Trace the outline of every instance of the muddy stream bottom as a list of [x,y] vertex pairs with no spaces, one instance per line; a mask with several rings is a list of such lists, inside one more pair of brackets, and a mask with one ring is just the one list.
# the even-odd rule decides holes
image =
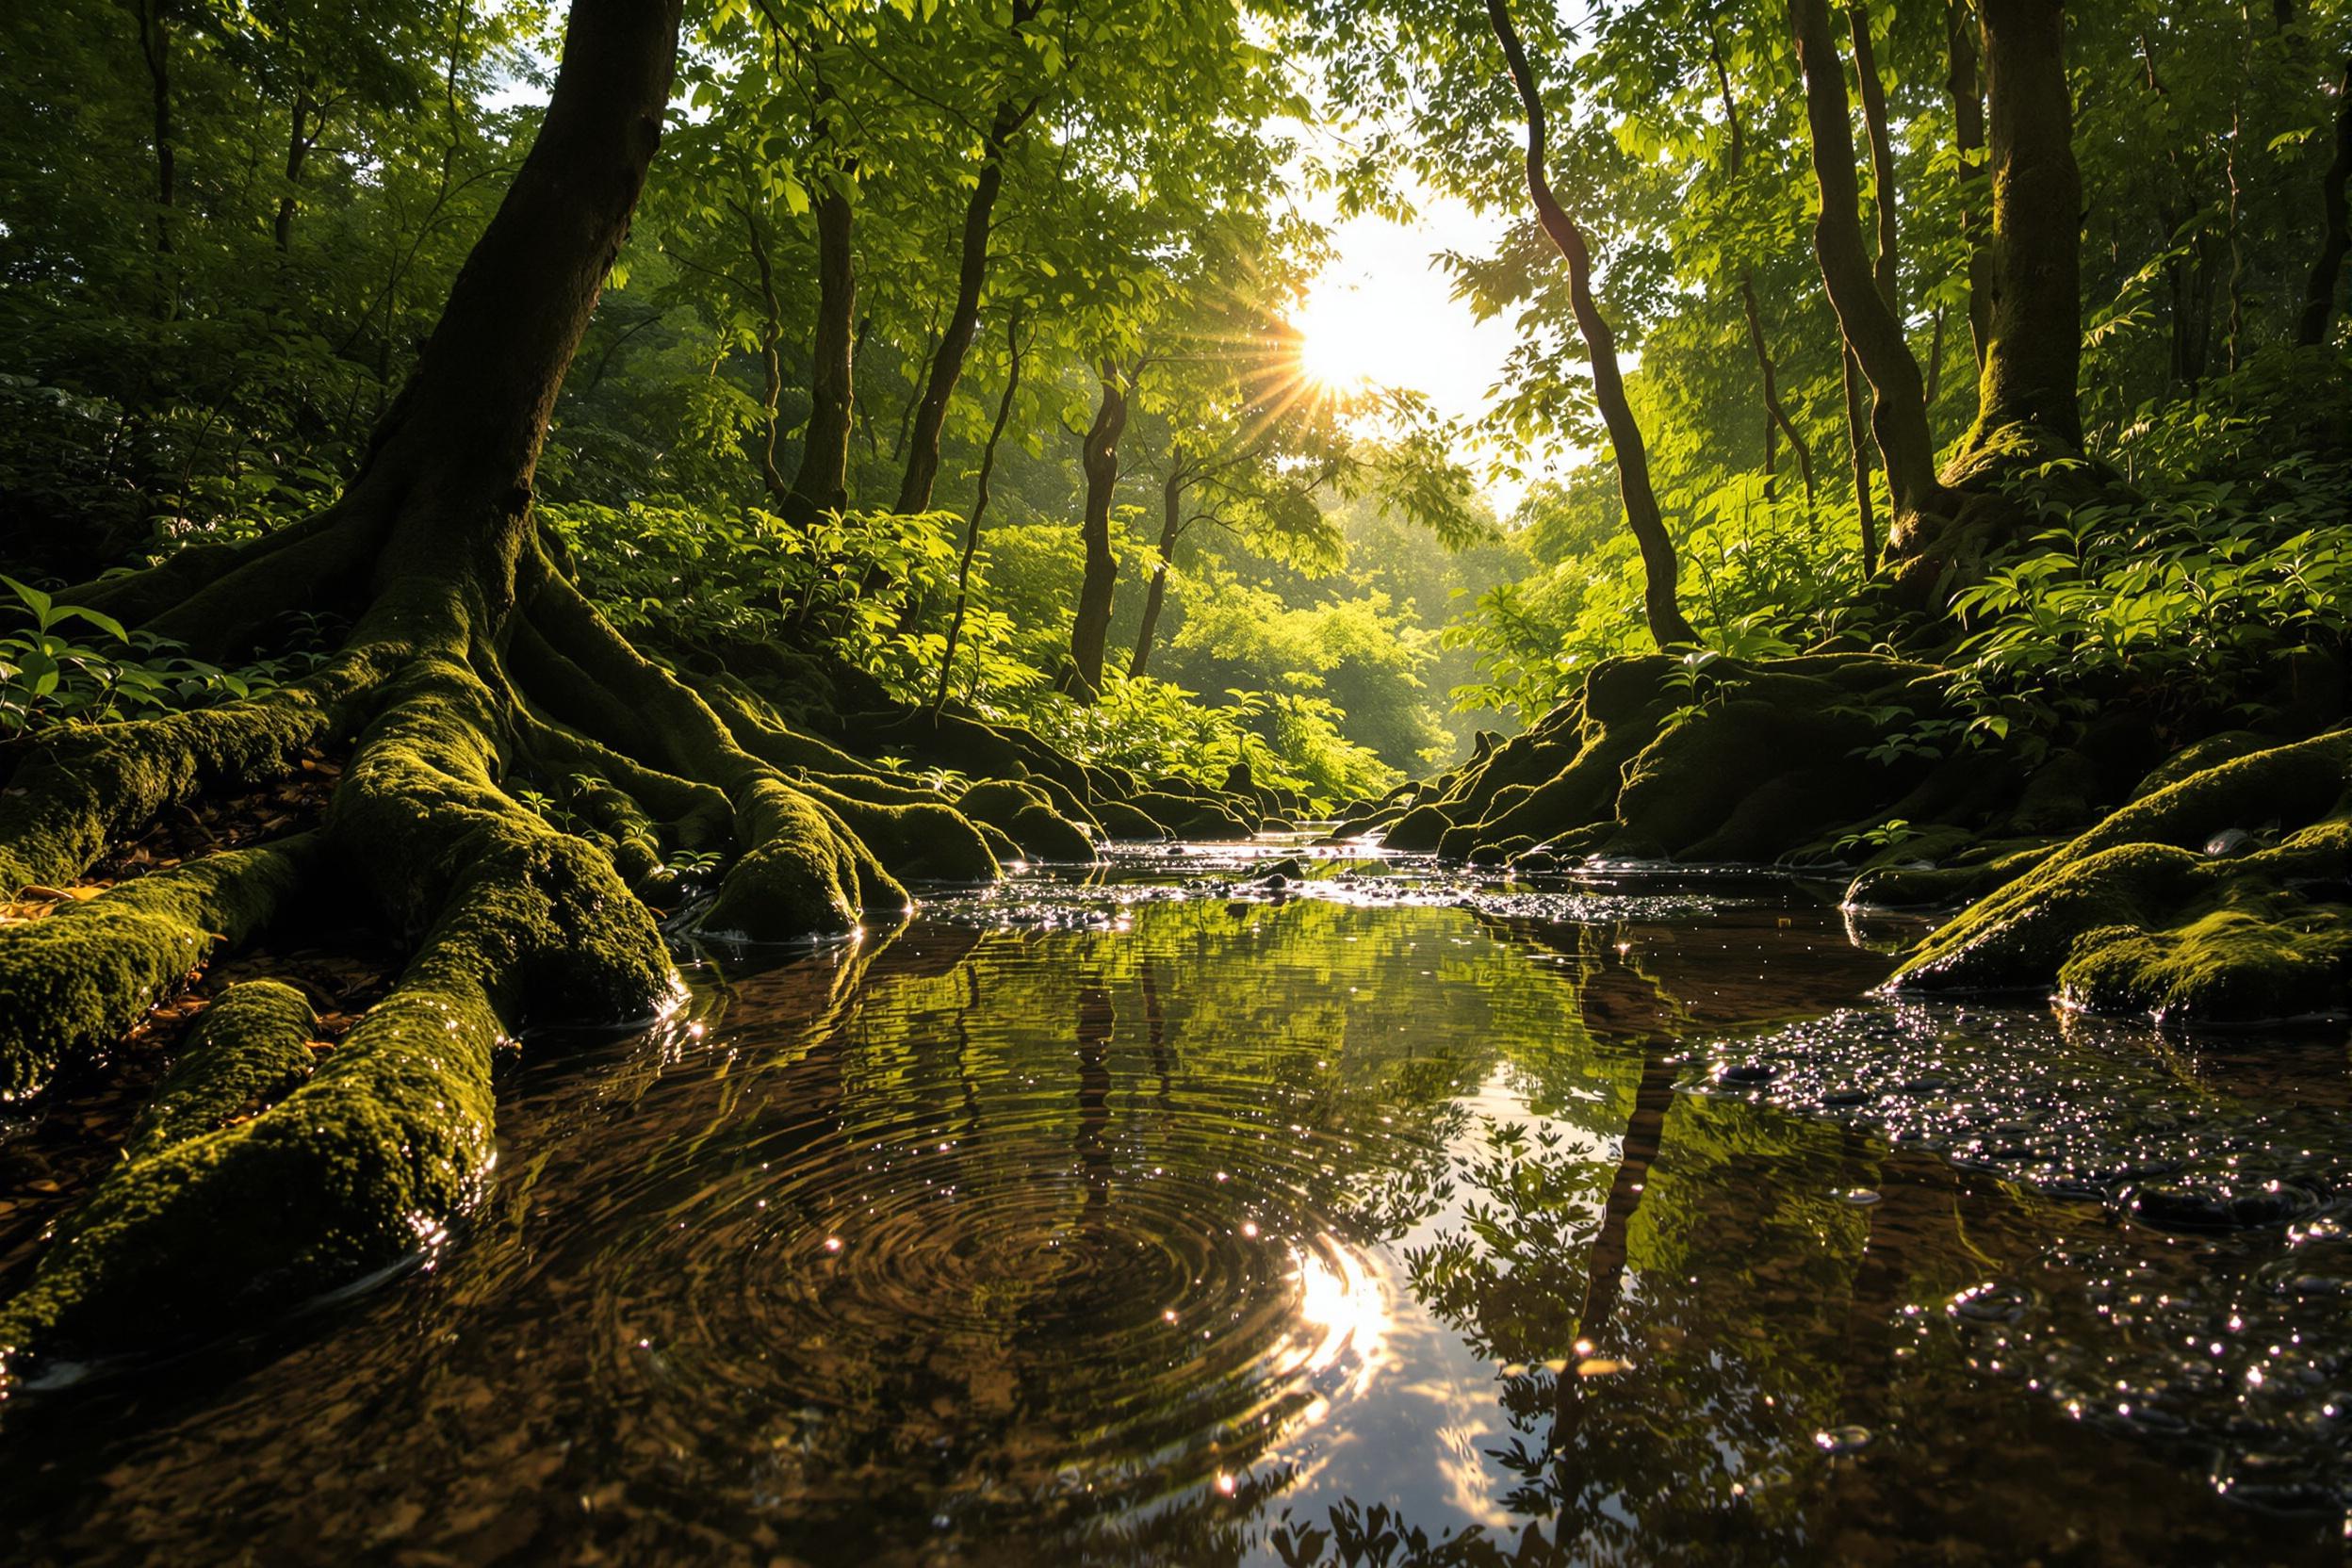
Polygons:
[[484,1210],[417,1265],[235,1342],[17,1393],[0,1415],[0,1556],[10,1561],[1441,1564],[2340,1561],[2352,1494],[2352,1095],[2343,1031],[2195,1037],[2063,1019],[2046,1007],[1887,1005],[1868,998],[1917,925],[1858,928],[1807,890],[1756,875],[1487,887],[1364,860],[1314,859],[1278,888],[1250,874],[1287,844],[1179,851],[933,902],[910,927],[765,970],[704,963],[692,1013],[634,1038],[531,1044],[502,1080],[498,1177]]

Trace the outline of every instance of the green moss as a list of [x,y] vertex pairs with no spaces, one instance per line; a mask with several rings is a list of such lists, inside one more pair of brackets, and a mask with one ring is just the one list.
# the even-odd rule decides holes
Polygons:
[[1004,831],[986,822],[977,822],[974,825],[1001,867],[1019,861],[1024,856],[1020,846]]
[[719,895],[701,923],[710,933],[760,943],[840,937],[855,929],[862,903],[858,859],[812,801],[776,779],[759,779],[745,788],[738,801],[738,815],[753,824],[756,842],[727,873]]
[[111,1174],[42,1254],[30,1285],[0,1310],[0,1339],[17,1366],[24,1356],[204,1331],[226,1325],[256,1300],[279,1308],[428,1247],[477,1199],[493,1162],[491,1056],[519,1022],[645,1018],[672,995],[673,978],[648,916],[618,886],[608,861],[589,846],[517,815],[500,831],[470,838],[448,906],[395,987],[301,1087],[253,1119],[172,1143]]
[[1231,839],[1250,837],[1255,831],[1255,819],[1246,821],[1214,799],[1200,799],[1145,790],[1128,803],[1160,826],[1165,833],[1183,839]]
[[309,1079],[318,1064],[310,1044],[318,1031],[318,1018],[306,998],[291,987],[269,979],[233,985],[204,1009],[170,1072],[160,1082],[134,1126],[126,1145],[128,1156],[135,1163],[171,1145],[210,1133],[275,1103]]
[[1006,829],[1021,847],[1027,859],[1053,863],[1090,863],[1099,858],[1093,837],[1084,828],[1047,806],[1032,806],[1016,812]]
[[29,883],[62,883],[76,877],[113,843],[146,824],[164,808],[191,800],[207,789],[262,784],[286,776],[304,749],[327,744],[364,695],[383,678],[386,650],[363,647],[302,681],[216,709],[61,733],[34,750],[16,770],[0,800],[0,894],[11,894]]
[[1975,845],[1975,850],[1996,849],[1998,854],[1972,853],[1940,865],[1917,865],[1909,861],[1950,852],[1959,829],[1943,829],[1936,837],[1942,849],[1903,844],[1865,868],[1850,884],[1843,900],[1850,906],[1868,908],[1917,908],[1950,906],[1982,899],[2033,870],[2056,849],[2055,842],[2002,841],[1992,846]]
[[220,949],[243,943],[262,928],[295,887],[313,848],[307,838],[274,846],[221,854],[119,886],[88,902],[68,905],[44,918],[0,926],[0,1100],[21,1100],[41,1091],[63,1067],[102,1054],[155,1004],[167,999]]
[[1402,853],[1429,853],[1436,850],[1446,833],[1457,825],[1446,806],[1432,803],[1415,807],[1391,822],[1382,840],[1383,847]]
[[2346,1004],[2347,959],[2352,959],[2352,915],[2341,907],[2316,908],[2294,899],[2268,899],[2245,906],[2216,908],[2174,928],[2151,932],[2130,926],[2095,928],[2081,935],[2057,974],[2059,994],[2071,1004],[2104,1012],[2145,1012],[2171,1021],[2240,1022],[2342,1012]]
[[[2337,1007],[2348,945],[2343,906],[2312,898],[2312,888],[2339,890],[2352,866],[2352,825],[2345,821],[2347,786],[2352,784],[2352,735],[2332,734],[2248,755],[2194,773],[2118,810],[1919,944],[1891,983],[1915,989],[2055,988],[2082,1004],[2211,1020],[2244,1020]],[[2271,820],[2296,825],[2278,845],[2228,858],[2201,853],[2217,833]]]
[[1164,841],[1168,835],[1152,817],[1123,801],[1098,799],[1093,806],[1094,814],[1112,841],[1148,842]]
[[[826,806],[870,851],[893,879],[961,884],[991,883],[1003,874],[996,858],[971,820],[935,796],[896,804],[879,804],[858,799],[810,783],[801,786],[806,794]],[[904,906],[904,890],[900,888],[898,903]]]

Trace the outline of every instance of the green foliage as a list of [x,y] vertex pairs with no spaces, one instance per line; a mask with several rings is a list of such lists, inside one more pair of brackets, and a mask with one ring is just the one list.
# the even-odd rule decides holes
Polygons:
[[60,725],[102,723],[204,707],[274,687],[287,673],[308,668],[316,656],[302,654],[230,671],[187,657],[180,644],[144,632],[131,632],[97,611],[56,602],[52,595],[8,577],[0,576],[9,599],[0,602],[0,742],[33,736]]

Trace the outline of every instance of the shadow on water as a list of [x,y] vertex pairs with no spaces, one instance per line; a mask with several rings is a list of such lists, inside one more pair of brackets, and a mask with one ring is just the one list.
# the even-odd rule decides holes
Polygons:
[[[0,1539],[14,1560],[193,1560],[1419,1563],[2325,1560],[2342,1547],[2345,1478],[2326,1431],[2238,1445],[2195,1407],[2170,1427],[2088,1418],[2082,1398],[2108,1374],[2148,1380],[2147,1339],[2185,1320],[2118,1310],[2118,1287],[2185,1298],[2214,1248],[2025,1172],[1954,1164],[1971,1124],[1961,1104],[1930,1149],[1893,1124],[1829,1112],[1723,1043],[1805,1038],[1813,1071],[1842,1086],[1902,1045],[1850,1006],[1888,965],[1830,912],[1769,885],[1681,899],[1589,890],[1560,900],[1394,897],[1333,879],[1334,897],[1267,898],[1194,876],[977,899],[889,937],[715,987],[696,1019],[637,1039],[536,1056],[503,1085],[500,1177],[486,1211],[432,1266],[250,1341],[17,1402],[0,1428]],[[2269,1279],[2331,1209],[2234,1232],[2235,1264]],[[2323,1409],[2352,1331],[2302,1317],[2293,1364]],[[1990,1010],[2020,1051],[2059,1027],[2034,1011]],[[2247,1457],[2280,1453],[2295,1484],[2263,1491]]]

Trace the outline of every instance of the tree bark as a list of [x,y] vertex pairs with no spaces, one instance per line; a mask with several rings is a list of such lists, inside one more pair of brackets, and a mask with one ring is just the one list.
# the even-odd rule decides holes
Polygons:
[[[988,243],[994,205],[1002,189],[1005,148],[1040,106],[1035,97],[1023,105],[1009,98],[997,106],[985,139],[977,183],[968,203],[962,233],[956,298],[931,365],[914,423],[911,443],[895,510],[902,514],[929,511],[940,463],[940,442],[947,410],[976,329],[988,265]],[[1040,0],[1013,0],[1011,26],[1016,35],[1035,17]]]
[[2065,19],[2062,0],[1981,0],[1987,67],[1993,195],[1991,249],[1995,285],[1990,343],[1980,383],[1978,418],[1967,449],[1977,451],[2003,431],[2023,427],[2074,449],[2082,443],[2078,390],[2081,340],[2080,263],[2081,178],[2071,146],[2071,106],[2064,67]]
[[1869,443],[1865,433],[1868,418],[1864,383],[1857,358],[1849,343],[1841,355],[1841,377],[1862,566],[1866,577],[1876,570],[1878,551]]
[[1128,387],[1119,367],[1106,359],[1100,368],[1102,399],[1081,451],[1086,485],[1082,537],[1086,556],[1073,620],[1070,661],[1061,688],[1090,703],[1102,686],[1115,587],[1116,562],[1111,549],[1110,516],[1119,469],[1117,448],[1128,416]]
[[133,0],[142,62],[149,77],[151,129],[155,155],[156,188],[155,233],[157,252],[168,255],[174,250],[170,220],[175,202],[176,169],[170,74],[170,33],[164,0]]
[[320,132],[318,107],[306,85],[298,88],[291,111],[291,122],[284,174],[286,188],[281,196],[273,222],[273,244],[283,253],[290,249],[291,226],[299,205],[296,192],[309,154],[317,144]]
[[1163,526],[1135,647],[1127,673],[1132,678],[1143,676],[1147,670],[1159,619],[1165,605],[1167,586],[1174,551],[1184,531],[1182,501],[1190,475],[1180,450],[1172,450],[1169,472],[1163,484]]
[[1816,498],[1816,488],[1810,447],[1794,426],[1777,392],[1775,367],[1763,334],[1752,274],[1743,272],[1741,283],[1742,303],[1752,350],[1757,363],[1763,400],[1768,414],[1768,434],[1774,425],[1786,435],[1795,455],[1808,504]]
[[983,453],[957,571],[956,602],[942,654],[939,683],[933,706],[935,718],[944,709],[951,688],[955,658],[968,610],[968,585],[989,498],[997,450],[1013,408],[1021,378],[1022,360],[1020,310],[1016,307],[1007,314],[1008,376]]
[[848,187],[854,176],[855,159],[843,159],[827,176],[813,204],[818,246],[818,300],[812,349],[811,410],[804,440],[801,465],[792,484],[787,517],[807,524],[820,514],[847,508],[848,450],[855,416],[854,374],[856,288],[853,242],[855,211]]
[[1856,4],[1849,7],[1850,29],[1854,45],[1856,73],[1873,180],[1876,249],[1874,275],[1886,307],[1899,322],[1903,318],[1899,277],[1895,170],[1884,88],[1877,71],[1867,6]]
[[[1750,345],[1758,368],[1761,396],[1765,410],[1764,435],[1765,493],[1768,499],[1774,496],[1775,433],[1786,433],[1796,456],[1808,505],[1817,498],[1810,449],[1788,417],[1777,393],[1776,371],[1761,325],[1752,268],[1742,267],[1740,288]],[[1744,134],[1719,40],[1710,27],[1709,53],[1725,118],[1730,172],[1736,182],[1744,172]]]
[[1927,420],[1923,379],[1900,320],[1888,305],[1860,226],[1858,181],[1841,63],[1823,0],[1790,0],[1789,12],[1805,82],[1812,156],[1821,203],[1813,236],[1827,291],[1848,345],[1876,400],[1870,423],[1888,476],[1892,512],[1890,545],[1903,545],[1919,514],[1938,508],[1944,495],[1935,474],[1935,445]]
[[1510,16],[1507,0],[1487,0],[1487,11],[1527,122],[1526,177],[1540,223],[1569,267],[1572,310],[1591,357],[1596,400],[1616,457],[1622,500],[1643,562],[1645,620],[1658,647],[1698,643],[1698,636],[1679,608],[1676,589],[1677,561],[1650,479],[1645,444],[1625,391],[1612,334],[1591,293],[1592,258],[1586,237],[1552,193],[1545,164],[1546,120],[1538,82]]
[[376,572],[380,581],[420,564],[466,562],[494,622],[513,602],[515,563],[531,502],[536,465],[558,390],[624,240],[662,127],[675,62],[680,0],[575,0],[567,24],[560,85],[536,139],[495,216],[465,263],[413,374],[377,428],[347,503],[388,488],[399,492],[400,531],[388,544]]
[[2301,345],[2315,346],[2326,342],[2348,250],[2352,250],[2352,226],[2347,223],[2347,180],[2352,178],[2352,57],[2346,57],[2342,74],[2337,108],[2333,155],[2322,182],[2323,232],[2320,249],[2307,286],[2297,339]]
[[1959,224],[1968,257],[1968,314],[1971,340],[1980,375],[1989,345],[1992,290],[1984,213],[1979,197],[1985,182],[1984,94],[1979,67],[1978,27],[1969,0],[1948,0],[1948,91],[1953,115],[1958,160]]
[[763,378],[761,404],[761,434],[758,455],[763,485],[787,520],[805,524],[813,517],[798,515],[794,497],[782,476],[776,458],[782,378],[779,345],[783,330],[782,306],[776,286],[770,249],[757,215],[747,203],[730,203],[745,224],[747,244],[760,284],[763,316],[759,351]]

